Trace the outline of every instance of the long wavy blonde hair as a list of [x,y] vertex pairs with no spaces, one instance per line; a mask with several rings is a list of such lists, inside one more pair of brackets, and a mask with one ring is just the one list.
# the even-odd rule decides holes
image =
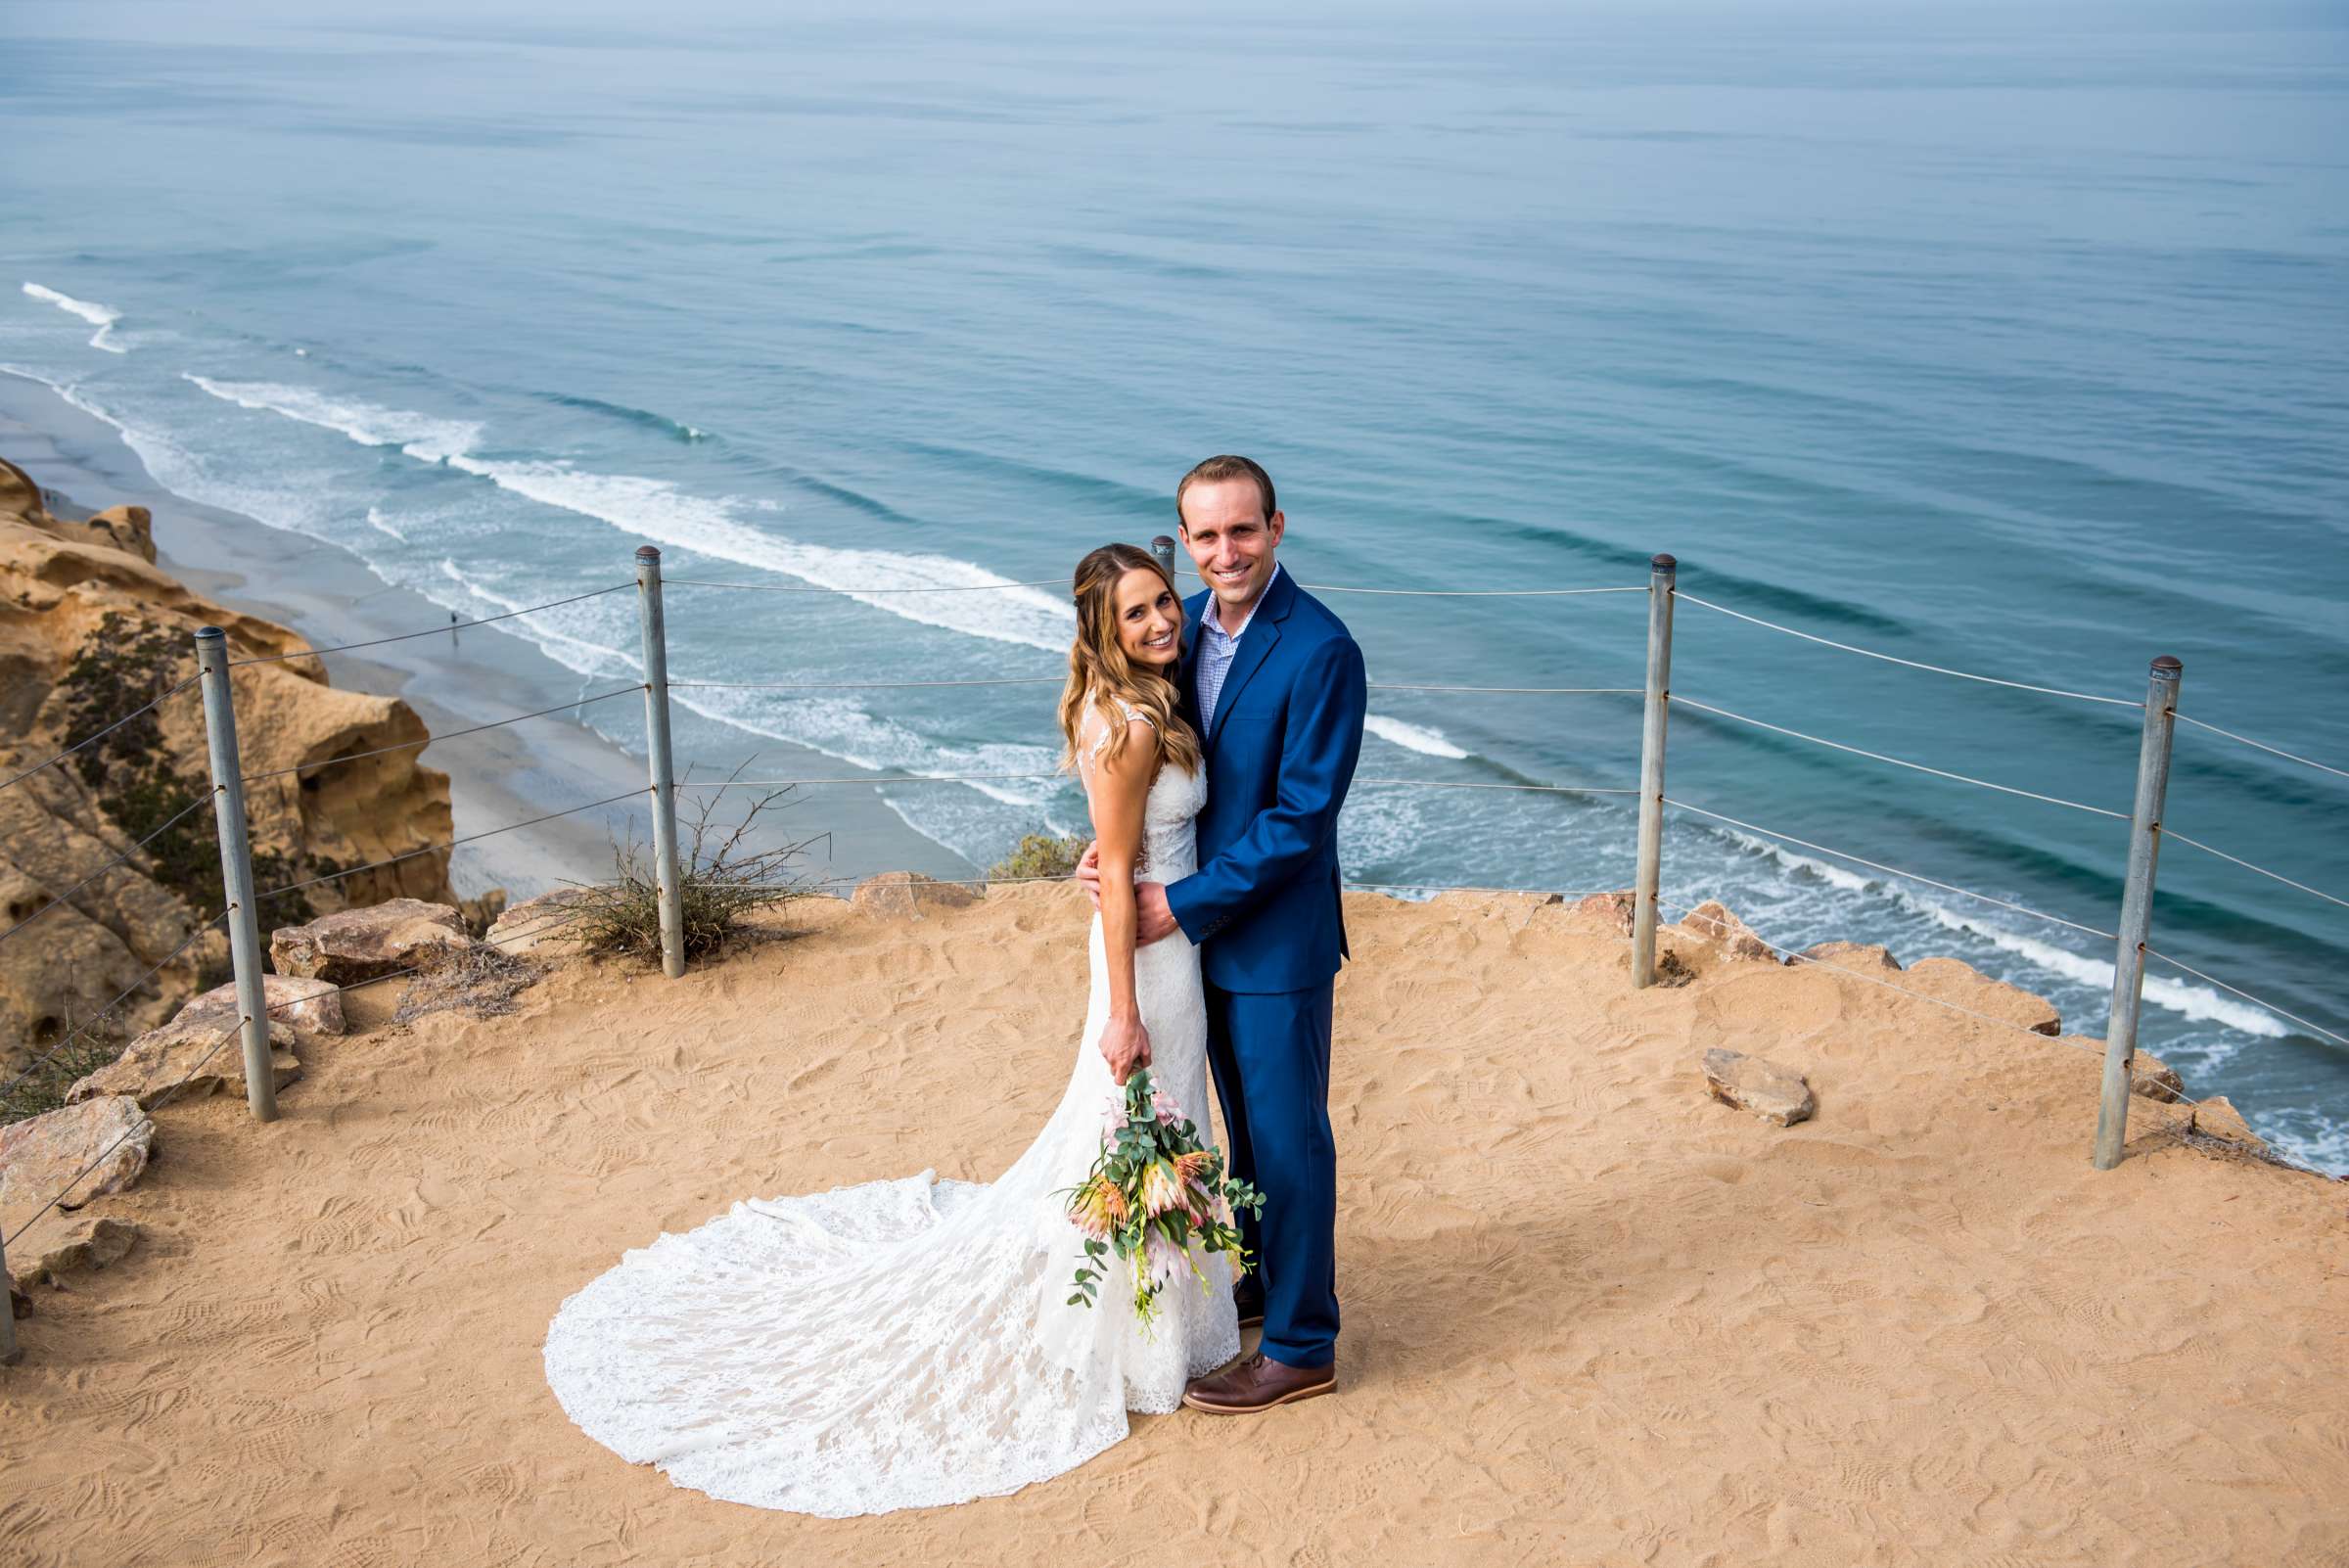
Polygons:
[[[1091,550],[1077,566],[1073,583],[1077,627],[1070,651],[1069,673],[1058,715],[1066,745],[1062,761],[1064,769],[1077,766],[1080,735],[1088,712],[1097,706],[1114,716],[1119,700],[1151,717],[1158,736],[1158,756],[1152,776],[1170,761],[1185,770],[1195,770],[1200,755],[1197,734],[1177,715],[1177,690],[1168,676],[1130,660],[1118,637],[1116,588],[1127,574],[1136,569],[1151,571],[1176,598],[1178,619],[1181,601],[1172,578],[1152,555],[1130,544],[1113,543]],[[1128,737],[1126,723],[1111,723],[1104,754],[1112,760],[1121,754]]]

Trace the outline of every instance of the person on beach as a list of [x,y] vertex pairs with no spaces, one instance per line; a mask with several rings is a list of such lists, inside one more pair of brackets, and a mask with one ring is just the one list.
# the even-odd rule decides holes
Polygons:
[[[1276,572],[1280,518],[1256,465],[1226,457],[1200,465],[1177,494],[1185,533],[1223,616],[1212,640],[1193,637],[1172,576],[1144,551],[1120,543],[1089,551],[1074,574],[1076,626],[1060,712],[1067,762],[1082,781],[1096,837],[1086,1024],[1063,1099],[1028,1150],[991,1184],[940,1180],[934,1174],[745,1203],[684,1234],[662,1234],[564,1301],[542,1352],[549,1386],[576,1425],[626,1459],[659,1464],[673,1482],[724,1499],[837,1518],[993,1497],[1072,1469],[1127,1435],[1128,1412],[1266,1407],[1334,1387],[1333,1156],[1325,1106],[1331,976],[1343,951],[1331,837],[1362,731],[1363,663],[1340,625]],[[1205,1129],[1211,1050],[1238,1166],[1257,1171],[1276,1205],[1243,1244],[1265,1253],[1267,1336],[1282,1360],[1243,1360],[1231,1256],[1191,1246],[1095,1265],[1069,1201],[1125,1117],[1123,1084],[1143,1067],[1167,1111]],[[1069,1290],[1072,1266],[1165,1273],[1154,1321],[1140,1315],[1129,1273],[1103,1286],[1098,1307]],[[1220,856],[1200,870],[1201,823],[1210,823]],[[1211,776],[1233,804],[1210,817]],[[1193,934],[1210,944],[1210,986]]]
[[[1188,1407],[1221,1415],[1257,1412],[1334,1389],[1339,1314],[1334,1268],[1335,1151],[1327,1108],[1335,975],[1347,953],[1335,827],[1360,750],[1367,705],[1364,658],[1343,622],[1290,579],[1275,558],[1286,528],[1269,475],[1251,458],[1222,454],[1197,464],[1176,488],[1179,536],[1207,587],[1183,606],[1187,639],[1177,676],[1185,717],[1204,739],[1207,802],[1197,823],[1198,871],[1143,881],[1135,891],[1141,944],[1180,937],[1199,947],[1205,984],[1209,1050],[1228,1135],[1231,1174],[1265,1192],[1263,1218],[1237,1217],[1259,1269],[1236,1286],[1241,1323],[1263,1321],[1260,1350],[1186,1391]],[[1104,867],[1095,847],[1078,871],[1104,908],[1117,899],[1118,866]]]

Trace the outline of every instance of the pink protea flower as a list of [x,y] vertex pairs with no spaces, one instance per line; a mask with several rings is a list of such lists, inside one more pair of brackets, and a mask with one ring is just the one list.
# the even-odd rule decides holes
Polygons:
[[1153,1229],[1148,1235],[1142,1262],[1146,1277],[1152,1286],[1162,1288],[1174,1282],[1188,1266],[1186,1251]]
[[1184,1205],[1184,1184],[1178,1179],[1174,1168],[1163,1160],[1153,1160],[1142,1172],[1138,1186],[1138,1196],[1145,1211],[1152,1216],[1161,1215]]

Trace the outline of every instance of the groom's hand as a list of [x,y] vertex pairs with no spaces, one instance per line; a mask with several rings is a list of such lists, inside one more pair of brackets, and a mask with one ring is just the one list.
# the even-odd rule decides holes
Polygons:
[[[1163,884],[1139,881],[1136,885],[1137,921],[1136,945],[1146,945],[1175,934],[1179,929],[1168,903]],[[1100,879],[1097,843],[1088,846],[1079,862],[1075,877],[1086,890],[1096,910],[1100,908]]]
[[1179,928],[1168,902],[1164,885],[1156,882],[1138,882],[1136,886],[1137,924],[1136,937],[1137,945],[1147,945],[1175,934]]
[[1080,860],[1073,876],[1086,889],[1096,912],[1100,907],[1098,841],[1088,844]]

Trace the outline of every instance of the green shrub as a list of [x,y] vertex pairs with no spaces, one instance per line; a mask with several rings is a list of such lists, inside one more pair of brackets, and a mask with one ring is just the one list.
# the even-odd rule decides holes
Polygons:
[[1073,874],[1090,840],[1082,836],[1057,837],[1047,834],[1032,834],[1024,837],[1012,853],[995,863],[988,873],[990,880],[1010,881],[1065,878]]
[[[23,1073],[23,1079],[0,1091],[0,1126],[20,1121],[63,1107],[67,1090],[80,1079],[115,1061],[124,1051],[124,1040],[100,1029],[75,1038],[28,1072],[16,1068],[0,1078],[2,1084]],[[36,1040],[33,1046],[35,1058],[49,1046]]]

